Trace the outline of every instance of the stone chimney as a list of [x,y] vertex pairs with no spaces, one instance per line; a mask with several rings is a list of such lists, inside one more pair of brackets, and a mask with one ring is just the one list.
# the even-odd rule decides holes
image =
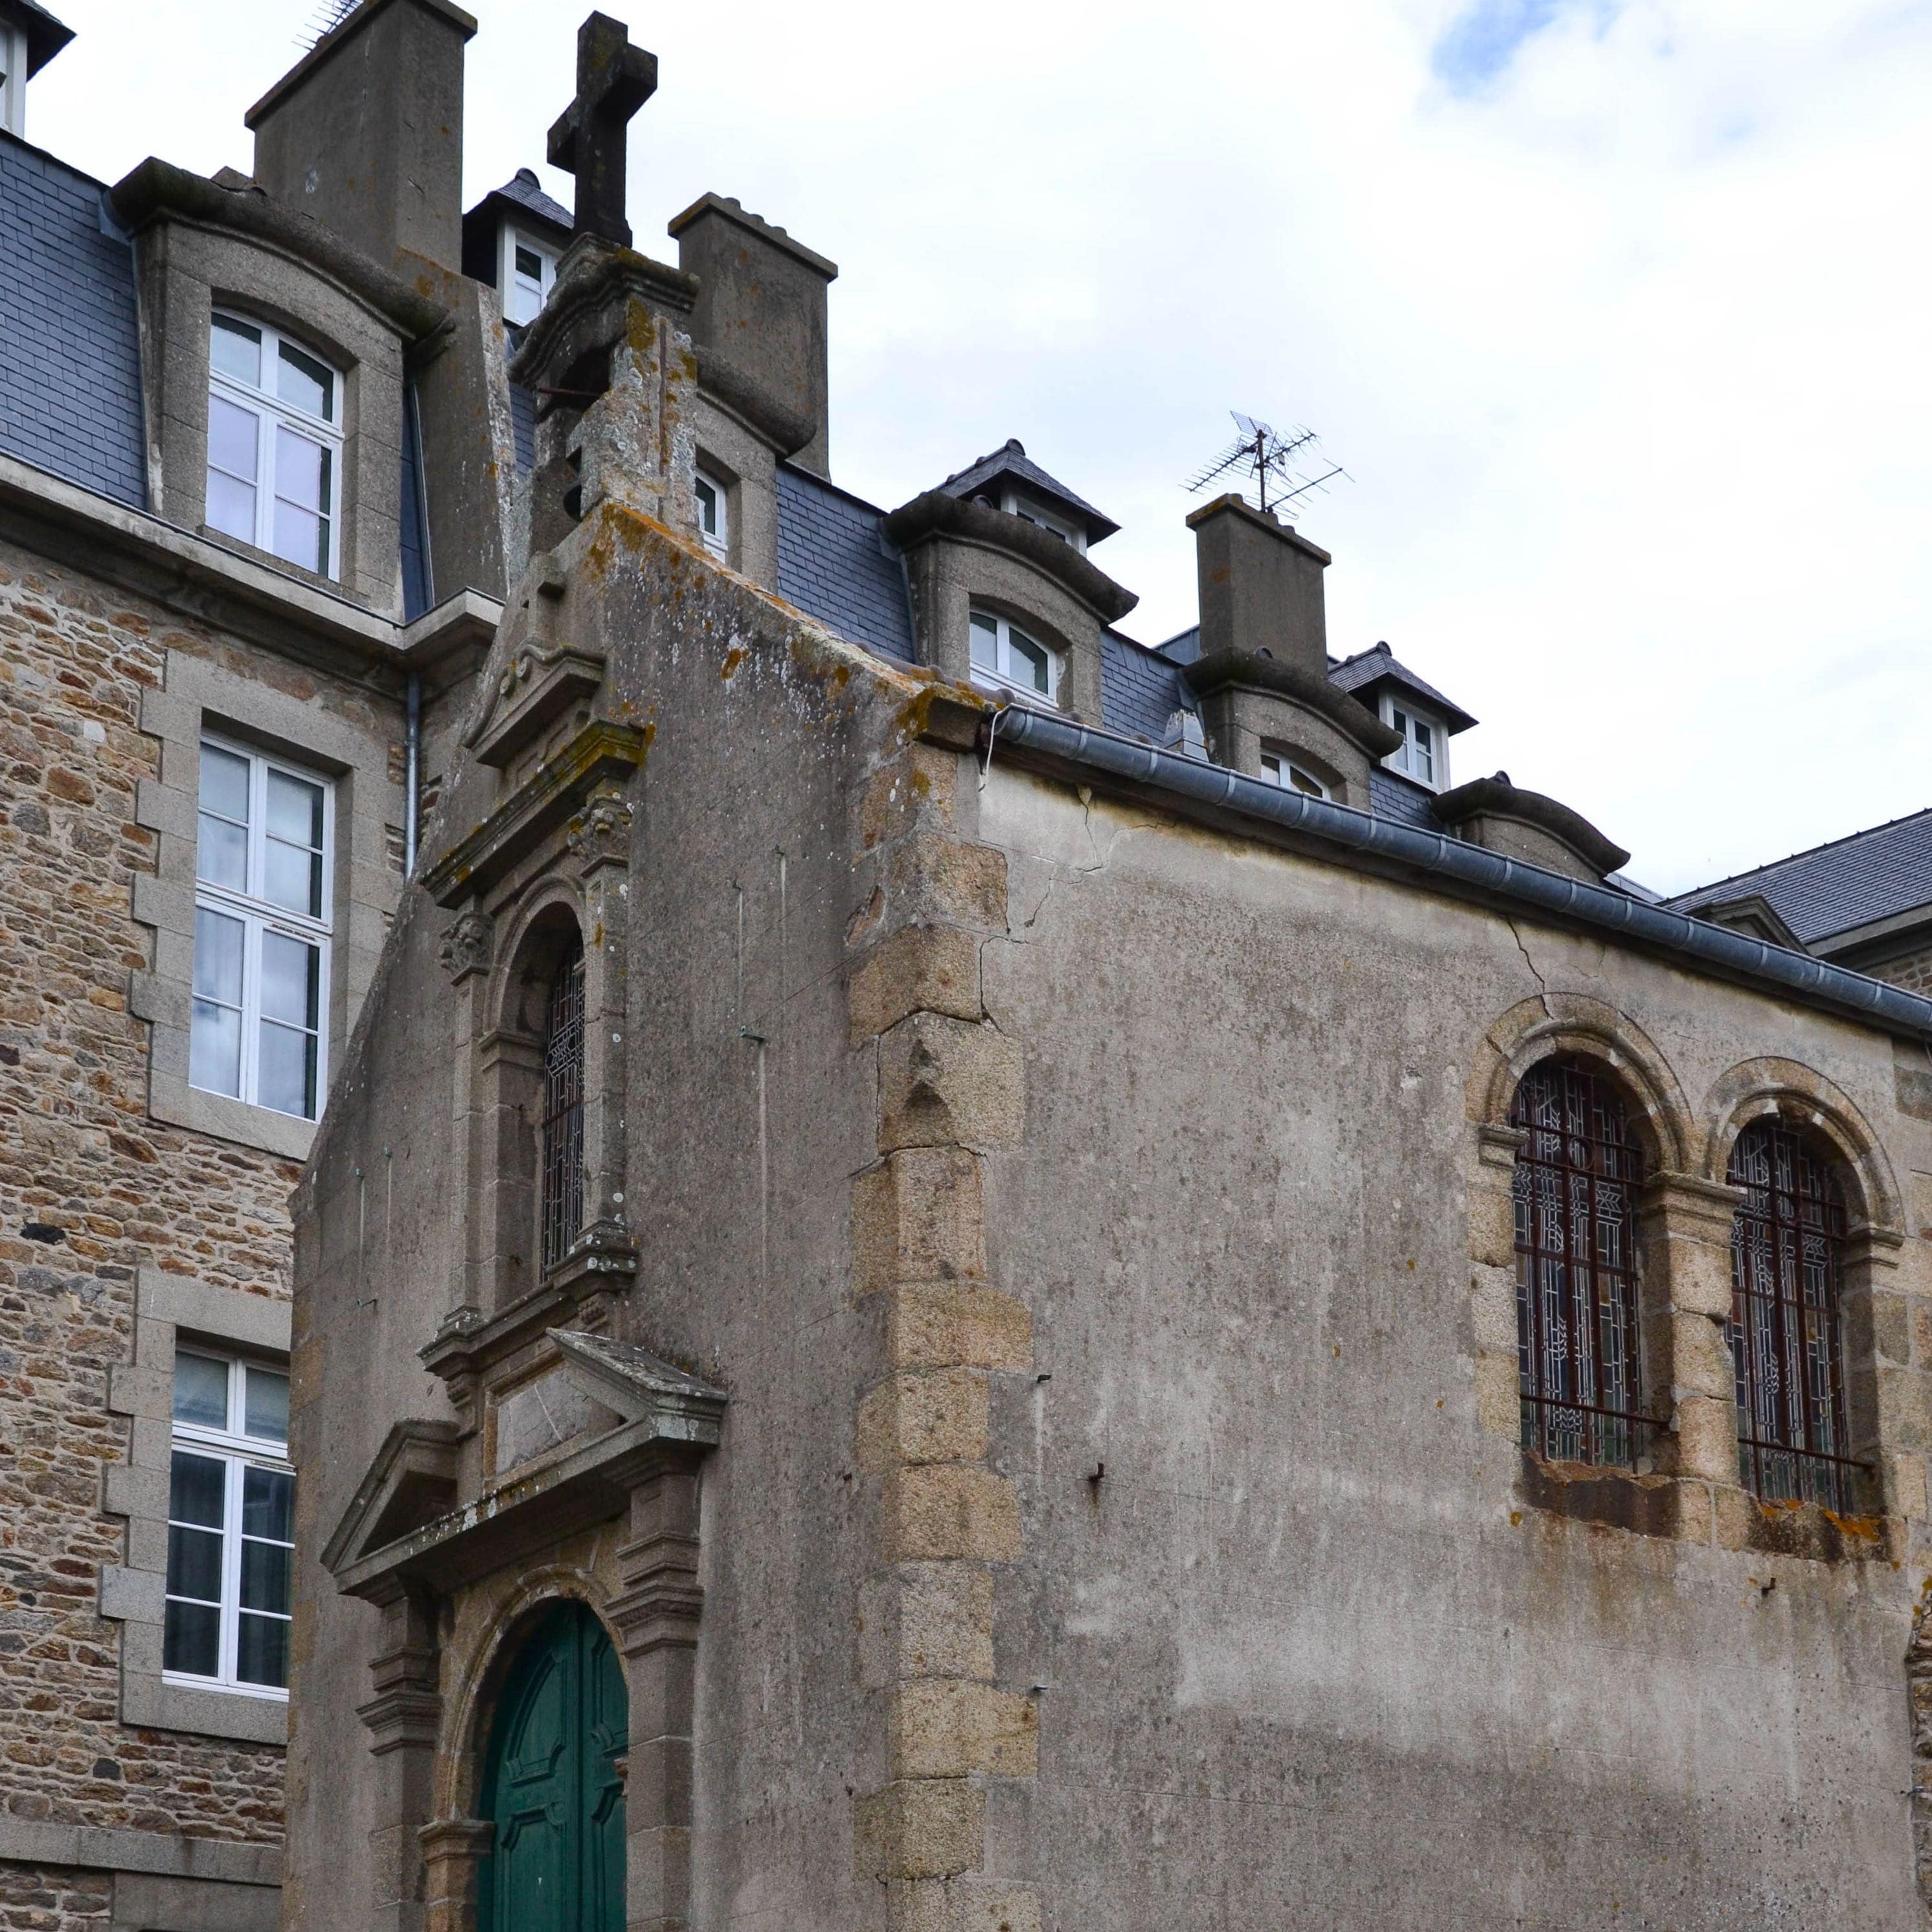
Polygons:
[[1265,656],[1326,680],[1328,669],[1323,573],[1331,560],[1330,554],[1232,494],[1210,502],[1186,519],[1196,538],[1202,658],[1226,652]]
[[[697,278],[700,292],[690,322],[705,386],[730,402],[734,388],[749,388],[780,406],[778,420],[796,422],[800,446],[781,452],[817,474],[828,475],[827,288],[838,272],[836,265],[731,200],[708,194],[670,223],[668,232],[679,242],[679,267]],[[770,419],[772,412],[754,411],[753,420]]]
[[74,38],[74,32],[37,4],[26,4],[26,0],[0,0],[0,129],[23,140],[26,136],[26,95],[28,81]]
[[1370,769],[1401,743],[1400,736],[1329,679],[1322,574],[1331,560],[1328,553],[1232,494],[1216,499],[1187,518],[1196,538],[1200,618],[1199,655],[1183,673],[1200,702],[1202,726],[1214,761],[1332,802],[1367,809]]
[[364,0],[248,111],[245,123],[256,136],[254,178],[278,202],[314,218],[384,266],[401,269],[414,256],[452,272],[460,272],[464,47],[477,22],[449,0]]

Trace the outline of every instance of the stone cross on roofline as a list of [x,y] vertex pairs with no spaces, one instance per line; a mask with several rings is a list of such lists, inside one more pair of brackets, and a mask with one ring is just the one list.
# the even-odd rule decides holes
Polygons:
[[628,123],[657,88],[657,62],[654,54],[630,45],[627,27],[602,13],[592,12],[583,23],[578,34],[577,97],[548,131],[548,160],[575,175],[574,234],[593,236],[627,248],[633,238],[625,213]]

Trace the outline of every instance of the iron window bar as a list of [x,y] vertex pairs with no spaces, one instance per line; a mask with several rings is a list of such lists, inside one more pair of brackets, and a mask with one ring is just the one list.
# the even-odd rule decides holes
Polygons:
[[541,1204],[542,1268],[546,1272],[565,1259],[582,1226],[584,1198],[583,1157],[585,1044],[584,964],[581,940],[574,934],[552,977],[547,1004],[544,1042],[544,1092],[541,1138],[542,1168]]
[[1642,1152],[1630,1138],[1622,1101],[1607,1084],[1574,1060],[1549,1060],[1526,1072],[1511,1106],[1510,1124],[1526,1133],[1514,1172],[1522,1432],[1524,1446],[1556,1460],[1630,1468],[1636,1462],[1636,1430],[1654,1429],[1655,1419],[1640,1413],[1640,1324],[1629,1188],[1641,1177]]
[[1752,1123],[1738,1136],[1726,1172],[1732,1184],[1746,1190],[1732,1228],[1732,1306],[1729,1329],[1739,1426],[1740,1481],[1763,1501],[1808,1501],[1840,1510],[1849,1503],[1844,1468],[1869,1467],[1840,1454],[1848,1437],[1844,1400],[1839,1295],[1845,1213],[1828,1162],[1787,1124],[1774,1118]]

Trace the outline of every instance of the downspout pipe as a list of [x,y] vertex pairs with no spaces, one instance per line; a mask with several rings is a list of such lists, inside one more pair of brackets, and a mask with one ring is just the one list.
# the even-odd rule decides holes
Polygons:
[[1007,705],[982,730],[982,754],[989,758],[1016,749],[1044,764],[1118,782],[1188,805],[1268,823],[1380,867],[1430,876],[1460,896],[1508,904],[1691,963],[1718,976],[1810,1004],[1914,1040],[1932,1042],[1932,999],[1786,949],[1467,842],[1265,783],[1215,765],[1162,751],[1020,705]]

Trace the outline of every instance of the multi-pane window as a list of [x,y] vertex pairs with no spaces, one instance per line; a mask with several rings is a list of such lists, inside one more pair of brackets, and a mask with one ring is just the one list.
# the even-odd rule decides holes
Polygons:
[[1845,1211],[1828,1160],[1810,1142],[1778,1120],[1754,1122],[1739,1135],[1729,1162],[1728,1180],[1747,1192],[1734,1220],[1732,1240],[1733,1304],[1729,1335],[1733,1358],[1742,1484],[1766,1501],[1811,1501],[1837,1510],[1846,1507],[1852,1462],[1847,1460],[1838,1299]]
[[976,610],[970,614],[970,662],[975,680],[1002,687],[1025,696],[1057,702],[1060,672],[1060,652],[1031,638],[1019,626],[994,614]]
[[341,452],[342,379],[327,364],[266,324],[216,313],[211,328],[206,518],[207,526],[326,577],[337,574],[339,475]]
[[694,493],[700,536],[706,550],[721,562],[728,561],[729,543],[728,520],[728,495],[724,486],[712,476],[700,470],[697,474]]
[[330,926],[332,788],[322,780],[260,754],[207,738],[201,743],[190,1081],[193,1086],[303,1118],[316,1118],[326,1082],[323,1016],[326,1012]]
[[541,1221],[542,1264],[546,1270],[564,1258],[581,1228],[584,1211],[584,1102],[585,1075],[584,959],[580,940],[574,931],[555,970],[548,993],[544,1042],[544,1084],[542,1133]]
[[500,283],[503,292],[503,314],[506,322],[520,327],[533,320],[542,309],[554,285],[558,258],[554,251],[514,230],[506,228],[502,236],[502,259]]
[[285,1694],[287,1683],[293,1534],[293,1475],[287,1461],[289,1384],[286,1373],[254,1362],[184,1348],[176,1357],[164,1650],[164,1673],[185,1682],[259,1695]]
[[1516,1157],[1514,1184],[1522,1442],[1552,1460],[1632,1467],[1648,1425],[1641,1411],[1638,1303],[1629,1195],[1642,1166],[1619,1096],[1588,1068],[1564,1059],[1540,1062],[1523,1077],[1513,1103],[1510,1122],[1527,1137]]
[[1261,774],[1266,781],[1284,790],[1290,790],[1316,798],[1327,799],[1330,794],[1322,782],[1283,754],[1264,751],[1260,755]]
[[1432,788],[1439,788],[1446,775],[1442,767],[1443,734],[1440,725],[1418,716],[1406,705],[1390,701],[1387,721],[1401,736],[1403,742],[1388,758],[1388,764]]

